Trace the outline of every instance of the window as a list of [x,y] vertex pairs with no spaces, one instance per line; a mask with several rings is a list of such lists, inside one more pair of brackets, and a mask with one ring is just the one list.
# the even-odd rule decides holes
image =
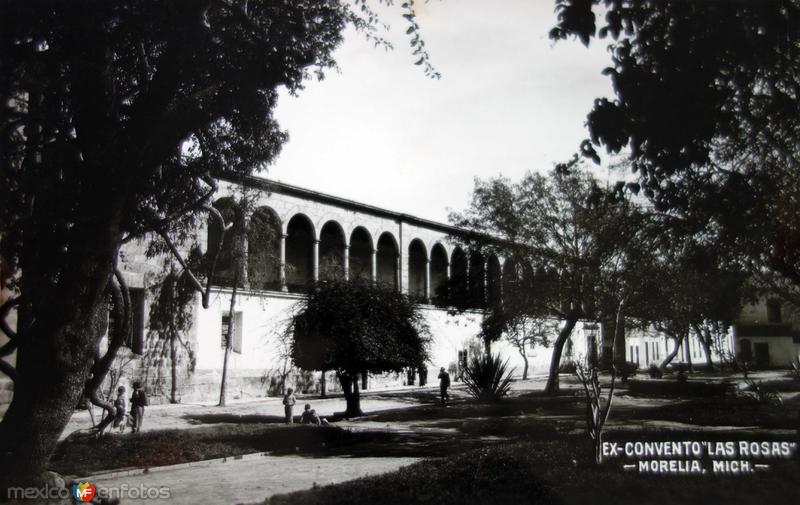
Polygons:
[[767,322],[771,324],[778,324],[782,322],[781,305],[780,301],[775,299],[767,300]]
[[645,343],[645,364],[649,363],[650,359],[650,353],[649,355],[650,348],[649,343]]
[[[242,312],[234,312],[234,323],[232,337],[231,349],[233,352],[240,353],[242,352]],[[221,348],[225,350],[230,326],[230,316],[228,312],[222,313],[221,328]]]

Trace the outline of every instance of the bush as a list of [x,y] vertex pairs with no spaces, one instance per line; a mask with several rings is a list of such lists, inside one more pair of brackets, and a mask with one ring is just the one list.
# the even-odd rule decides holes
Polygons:
[[639,366],[637,363],[629,362],[626,361],[618,367],[618,371],[622,382],[627,382],[628,378],[633,376],[637,373]]
[[508,360],[502,361],[499,355],[490,355],[473,356],[463,371],[463,380],[470,394],[478,400],[494,402],[505,396],[510,388],[511,377],[513,370],[508,370]]
[[795,379],[799,379],[800,381],[800,358],[796,357],[792,360],[790,374],[790,378],[791,377]]
[[571,374],[575,374],[576,372],[576,363],[573,361],[569,361],[561,364],[560,365],[558,369],[559,373]]
[[659,366],[653,363],[649,366],[648,371],[650,378],[655,379],[659,379],[663,377],[663,373]]

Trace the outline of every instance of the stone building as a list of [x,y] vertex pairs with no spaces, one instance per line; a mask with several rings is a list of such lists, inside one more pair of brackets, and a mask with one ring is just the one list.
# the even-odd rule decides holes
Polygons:
[[[482,316],[480,308],[495,297],[502,297],[503,285],[514,281],[514,266],[495,256],[483,257],[480,253],[467,251],[452,242],[450,237],[463,231],[447,225],[278,182],[251,177],[242,184],[222,180],[214,206],[224,212],[236,200],[247,199],[250,216],[244,216],[247,230],[242,244],[247,260],[240,272],[234,311],[232,351],[229,360],[228,385],[229,397],[245,399],[277,393],[283,381],[301,390],[319,391],[321,375],[292,369],[283,332],[309,283],[335,276],[369,279],[409,295],[420,304],[433,339],[427,369],[365,377],[364,384],[369,390],[420,383],[427,377],[435,378],[440,367],[448,368],[456,374],[469,354],[481,348],[477,341]],[[229,326],[233,268],[223,264],[218,272],[219,286],[214,287],[208,308],[202,309],[198,295],[192,307],[192,324],[185,337],[194,357],[178,362],[178,401],[212,401],[218,398],[226,332]],[[161,353],[155,362],[149,355],[156,333],[148,317],[154,288],[163,276],[163,263],[146,256],[146,240],[122,250],[122,266],[135,303],[134,345],[144,350],[144,358],[131,363],[123,375],[127,377],[143,376],[154,393],[168,395],[171,385],[170,362]],[[466,293],[474,308],[454,315],[438,303],[447,284]],[[550,358],[550,348],[526,349],[530,373],[546,373]],[[219,242],[219,232],[211,221],[197,233],[203,251]],[[521,375],[523,368],[523,357],[511,345],[501,342],[495,346]],[[568,351],[577,355],[588,355],[587,338],[580,324]],[[329,389],[337,386],[331,375],[324,380]],[[227,233],[223,248],[229,247]]]

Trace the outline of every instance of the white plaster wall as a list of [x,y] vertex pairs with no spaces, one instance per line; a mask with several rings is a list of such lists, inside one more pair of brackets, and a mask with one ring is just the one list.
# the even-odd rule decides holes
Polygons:
[[[767,343],[769,346],[770,367],[790,367],[793,359],[798,358],[798,349],[793,341],[792,337],[782,337],[763,336],[759,337],[743,337],[751,342],[751,346],[757,343]],[[736,347],[737,355],[741,350],[740,339],[736,340]],[[754,347],[751,347],[753,357],[755,357],[755,352]]]

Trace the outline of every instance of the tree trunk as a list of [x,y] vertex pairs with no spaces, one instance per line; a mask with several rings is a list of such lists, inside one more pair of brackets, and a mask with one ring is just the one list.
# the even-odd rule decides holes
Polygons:
[[107,193],[105,206],[95,199],[93,209],[84,209],[70,233],[69,248],[54,255],[45,236],[26,238],[26,247],[20,260],[21,284],[25,299],[18,312],[16,374],[13,398],[0,426],[0,494],[4,494],[7,487],[37,483],[48,464],[53,451],[82,394],[107,322],[107,292],[119,246],[119,210]]
[[524,342],[518,349],[524,362],[523,375],[522,379],[527,381],[528,375],[529,363],[528,358],[525,351],[525,347]]
[[327,397],[327,389],[326,372],[324,369],[321,373],[320,383],[321,395],[322,399]]
[[564,326],[559,333],[558,337],[554,343],[548,378],[545,388],[545,393],[549,395],[556,394],[559,390],[559,369],[561,357],[564,345],[569,338],[577,322],[577,317],[570,315],[567,318]]
[[690,338],[688,334],[687,337],[683,339],[684,348],[689,372],[694,373],[692,360],[691,355],[691,347]]
[[697,335],[699,341],[702,346],[706,356],[706,361],[707,371],[712,372],[716,369],[715,368],[712,358],[711,349],[711,337],[710,333],[702,331],[699,326],[695,326],[694,328]]
[[344,413],[344,417],[358,417],[364,415],[360,407],[360,397],[358,379],[358,373],[350,374],[336,372],[342,387],[346,402],[346,409]]
[[234,332],[235,322],[234,312],[237,289],[239,278],[239,269],[237,268],[234,274],[233,285],[229,308],[229,319],[228,330],[226,338],[226,345],[223,360],[223,367],[221,380],[219,401],[218,406],[222,407],[226,406],[226,396],[227,378],[229,357],[232,347],[232,340]]
[[675,348],[666,356],[664,360],[659,366],[662,372],[663,373],[668,365],[669,365],[679,352],[683,338],[681,337],[675,338],[677,337],[672,337],[672,339],[675,343]]
[[177,398],[177,344],[176,342],[177,338],[175,334],[173,334],[170,340],[170,346],[171,378],[170,401],[172,404],[178,403]]

